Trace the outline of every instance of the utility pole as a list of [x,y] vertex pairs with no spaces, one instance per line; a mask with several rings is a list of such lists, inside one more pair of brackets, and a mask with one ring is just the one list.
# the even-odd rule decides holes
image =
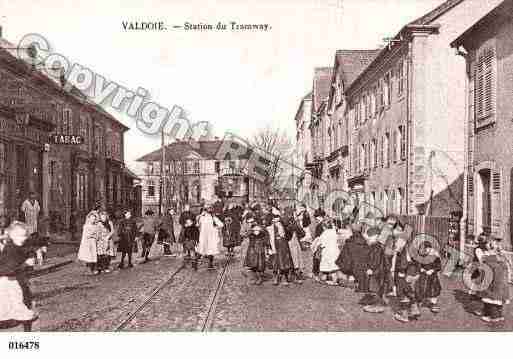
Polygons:
[[163,200],[165,193],[165,177],[164,173],[165,153],[165,142],[164,131],[162,131],[161,136],[161,153],[160,174],[160,183],[159,204],[159,216],[161,216],[163,211],[162,210],[163,204],[164,204]]

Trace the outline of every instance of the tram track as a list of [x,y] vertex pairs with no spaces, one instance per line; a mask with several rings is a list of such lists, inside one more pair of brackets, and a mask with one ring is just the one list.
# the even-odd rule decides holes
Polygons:
[[[228,259],[223,261],[223,263],[220,268],[213,287],[209,292],[206,302],[199,311],[198,315],[202,317],[200,322],[194,329],[198,331],[205,332],[211,331],[215,322],[215,318],[218,300],[223,287],[230,264],[233,259]],[[129,328],[145,310],[149,308],[156,298],[164,292],[164,289],[168,288],[174,281],[179,273],[185,269],[187,263],[184,263],[164,280],[148,295],[144,299],[133,311],[130,310],[120,317],[125,317],[113,330],[118,331],[130,330]],[[193,278],[198,272],[191,272],[184,277],[182,283],[176,288],[177,294],[174,299],[189,285],[190,285]]]

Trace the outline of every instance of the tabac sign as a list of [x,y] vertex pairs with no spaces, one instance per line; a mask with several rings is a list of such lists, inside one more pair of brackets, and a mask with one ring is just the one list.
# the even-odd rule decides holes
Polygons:
[[59,134],[52,134],[54,135],[50,135],[50,141],[52,144],[61,145],[80,145],[84,144],[85,141],[83,136],[79,135]]

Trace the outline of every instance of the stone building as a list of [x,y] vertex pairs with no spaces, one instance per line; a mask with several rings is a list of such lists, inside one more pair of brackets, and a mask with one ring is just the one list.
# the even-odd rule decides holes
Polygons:
[[[119,209],[129,204],[133,189],[133,175],[125,172],[123,133],[129,129],[76,89],[66,90],[64,75],[60,80],[48,77],[36,67],[18,58],[15,46],[0,37],[0,104],[3,110],[0,119],[2,130],[0,137],[0,211],[18,218],[20,204],[31,190],[37,194],[42,207],[42,214],[50,217],[52,230],[74,229],[78,231],[86,213],[99,201],[109,210]],[[65,139],[71,136],[80,136],[83,140],[73,145]]]
[[465,195],[464,218],[467,224],[467,233],[476,236],[484,231],[504,239],[505,248],[511,249],[513,236],[511,222],[513,203],[511,192],[513,181],[513,148],[511,144],[513,136],[513,104],[511,97],[513,90],[513,0],[506,0],[466,29],[452,44],[466,60],[466,76],[467,116],[461,114],[465,120]]
[[312,101],[312,94],[311,92],[302,98],[296,114],[295,119],[296,131],[295,164],[298,168],[298,176],[296,188],[297,190],[297,194],[296,199],[300,201],[310,203],[310,188],[312,184],[312,178],[310,172],[305,171],[306,165],[312,161],[311,135],[310,128]]
[[[348,146],[349,174],[347,181],[349,190],[357,193],[360,200],[377,209],[384,215],[391,212],[410,215],[422,213],[431,214],[438,194],[444,191],[459,178],[463,171],[463,119],[465,112],[465,96],[462,92],[465,82],[463,59],[455,57],[449,45],[451,41],[495,6],[500,1],[464,0],[448,0],[432,11],[404,26],[343,91],[344,112],[343,131],[349,134],[342,146]],[[462,198],[454,198],[453,201],[461,211]]]
[[305,169],[309,172],[312,180],[310,186],[310,200],[312,208],[322,206],[328,190],[325,176],[326,168],[325,162],[328,155],[328,132],[329,120],[327,103],[332,75],[332,67],[323,67],[314,69],[314,74],[312,88],[312,102],[311,107],[310,134],[311,156],[305,165]]
[[[212,200],[216,195],[221,198],[240,203],[264,199],[265,189],[265,184],[259,177],[252,174],[248,160],[251,156],[249,150],[235,158],[223,158],[219,157],[221,146],[226,146],[227,141],[218,139],[201,141],[177,141],[166,146],[164,167],[165,174],[161,176],[162,148],[154,151],[138,159],[138,163],[136,171],[142,182],[142,212],[150,209],[157,213],[159,212],[159,206],[179,208],[186,203],[197,209],[204,200]],[[161,177],[164,178],[164,184],[161,188]],[[162,202],[160,198],[161,192],[163,192]]]

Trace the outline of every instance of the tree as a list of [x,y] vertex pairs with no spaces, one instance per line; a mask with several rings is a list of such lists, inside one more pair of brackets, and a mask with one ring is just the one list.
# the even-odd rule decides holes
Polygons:
[[293,153],[293,142],[285,130],[267,123],[263,128],[258,129],[253,135],[250,140],[250,144],[255,147],[258,151],[262,151],[270,162],[266,169],[268,170],[264,181],[266,197],[269,197],[274,189],[279,191],[285,189],[283,184],[285,179],[288,177],[288,173],[291,167],[291,160]]

